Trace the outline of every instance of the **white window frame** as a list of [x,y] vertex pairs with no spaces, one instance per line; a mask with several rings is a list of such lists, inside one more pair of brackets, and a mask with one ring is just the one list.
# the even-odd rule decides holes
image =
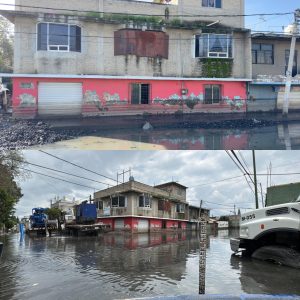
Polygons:
[[[193,45],[194,49],[193,54],[194,52],[194,57],[207,58],[233,58],[234,56],[233,48],[234,50],[233,41],[233,34],[226,34],[206,33],[201,33],[203,34],[195,35],[194,36],[194,41]],[[210,51],[210,41],[211,35],[218,36],[226,36],[226,52],[214,52]],[[208,47],[207,50],[207,55],[205,56],[196,56],[196,39],[200,37],[201,39],[201,36],[207,36]],[[231,45],[232,49],[231,50],[232,54],[233,55],[229,56],[229,47],[230,43],[229,42],[230,38],[228,37],[231,37]]]
[[[70,51],[70,30],[71,26],[76,26],[80,28],[81,28],[81,34],[80,38],[81,50],[82,48],[82,27],[76,24],[61,23],[49,22],[40,22],[36,24],[37,39],[36,40],[36,47],[37,51],[41,51],[39,50],[38,49],[38,33],[39,35],[38,29],[38,25],[41,24],[47,24],[47,50],[43,50],[45,51],[54,52],[73,52],[75,51]],[[68,45],[49,45],[49,28],[50,24],[59,25],[64,25],[68,26]],[[61,50],[60,47],[67,47],[67,49],[65,50]],[[50,49],[50,47],[57,47],[57,49]]]
[[[138,208],[142,208],[151,209],[152,199],[152,198],[150,194],[142,194],[138,195]],[[146,206],[145,203],[145,196],[149,197],[149,205]],[[143,196],[143,204],[145,205],[141,206],[140,205],[140,197]]]
[[216,0],[214,0],[214,6],[203,6],[203,0],[202,3],[202,7],[209,8],[215,8],[222,9],[222,0],[221,3],[221,7],[216,7]]
[[[219,36],[223,35],[222,36],[226,35],[227,36],[226,41],[226,53],[224,52],[214,52],[210,51],[210,38],[211,34],[208,34],[208,53],[207,51],[208,57],[226,58],[229,58],[229,38],[227,38],[231,35],[225,34],[214,34],[212,35]],[[217,54],[218,55],[213,55],[213,54]],[[224,55],[225,53],[225,56],[220,56],[223,55]]]
[[[111,207],[114,208],[127,208],[127,197],[123,195],[119,194],[120,195],[115,195],[111,196]],[[119,198],[121,196],[125,198],[125,205],[123,206],[119,206],[120,199]],[[112,200],[112,198],[116,198],[114,197],[118,197],[118,205],[116,206],[117,205],[113,205]]]
[[[176,206],[176,212],[179,213],[185,213],[185,205],[181,203],[177,203]],[[177,211],[177,206],[179,206],[179,211]]]

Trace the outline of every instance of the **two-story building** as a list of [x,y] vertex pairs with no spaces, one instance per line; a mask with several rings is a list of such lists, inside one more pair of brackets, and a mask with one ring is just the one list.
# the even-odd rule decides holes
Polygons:
[[[291,34],[256,33],[252,35],[252,63],[253,81],[250,85],[249,89],[250,97],[255,102],[249,103],[248,108],[256,110],[282,110],[285,89],[286,75],[290,53],[291,41]],[[300,109],[300,55],[300,42],[298,37],[296,44],[296,49],[294,57],[292,72],[292,83],[289,104],[289,109]]]
[[173,113],[179,110],[185,112],[221,112],[244,111],[247,88],[247,84],[251,77],[251,34],[244,26],[244,0],[188,0],[156,1],[108,0],[70,0],[63,2],[56,0],[16,0],[15,10],[0,12],[13,23],[15,28],[14,59],[14,70],[13,79],[13,111],[15,116],[28,117],[55,115],[122,115],[168,112]]
[[[165,230],[181,230],[192,229],[196,230],[200,219],[199,208],[194,207],[190,207],[186,199],[186,187],[176,182],[171,182],[154,186],[154,187],[138,182],[131,178],[131,180],[125,183],[99,191],[94,193],[94,202],[97,206],[97,217],[99,222],[109,225],[113,231],[148,232],[153,232]],[[200,216],[208,219],[209,215],[209,210],[203,208]]]

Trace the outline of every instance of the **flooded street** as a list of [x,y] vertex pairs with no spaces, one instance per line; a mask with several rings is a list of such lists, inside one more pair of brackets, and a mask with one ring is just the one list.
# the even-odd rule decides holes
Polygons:
[[[171,234],[160,234],[118,235],[108,234],[97,237],[57,237],[19,240],[19,235],[15,234],[0,238],[5,244],[4,252],[0,262],[0,299],[57,299],[57,294],[63,299],[116,299],[162,295],[198,294],[199,264],[199,241],[196,234],[175,233]],[[231,256],[228,231],[220,231],[218,236],[209,236],[207,244],[206,294],[227,294],[238,295],[242,293],[279,294],[300,294],[300,271],[284,267],[258,261]]]
[[[99,150],[163,150],[208,150],[237,149],[241,150],[252,149],[262,150],[275,149],[281,150],[300,149],[300,123],[294,122],[289,124],[245,129],[165,129],[145,131],[141,129],[133,130],[103,131],[96,128],[87,128],[88,133],[84,134],[72,139],[42,146],[43,148],[64,149],[78,149],[82,150],[86,149]],[[56,129],[59,133],[63,133],[63,129]],[[77,130],[84,130],[83,127]]]

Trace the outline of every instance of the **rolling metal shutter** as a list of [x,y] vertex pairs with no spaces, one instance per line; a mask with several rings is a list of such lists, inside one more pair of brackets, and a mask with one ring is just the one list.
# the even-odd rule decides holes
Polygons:
[[115,219],[115,227],[114,225],[115,229],[115,230],[119,230],[124,229],[124,219]]
[[82,95],[82,83],[45,83],[43,82],[38,84],[38,113],[41,115],[77,115],[81,114],[83,96]]
[[149,228],[149,222],[146,218],[146,220],[144,219],[140,219],[138,222],[138,231],[141,232],[148,232]]

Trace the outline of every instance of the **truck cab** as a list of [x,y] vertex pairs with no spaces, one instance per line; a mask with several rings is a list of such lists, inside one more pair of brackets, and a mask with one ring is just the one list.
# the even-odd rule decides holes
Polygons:
[[230,239],[231,250],[236,253],[244,249],[244,254],[251,255],[255,254],[255,252],[264,247],[279,247],[280,249],[287,248],[293,251],[300,252],[300,204],[299,199],[295,202],[287,203],[263,208],[251,211],[241,215],[240,224],[240,231],[239,238]]

